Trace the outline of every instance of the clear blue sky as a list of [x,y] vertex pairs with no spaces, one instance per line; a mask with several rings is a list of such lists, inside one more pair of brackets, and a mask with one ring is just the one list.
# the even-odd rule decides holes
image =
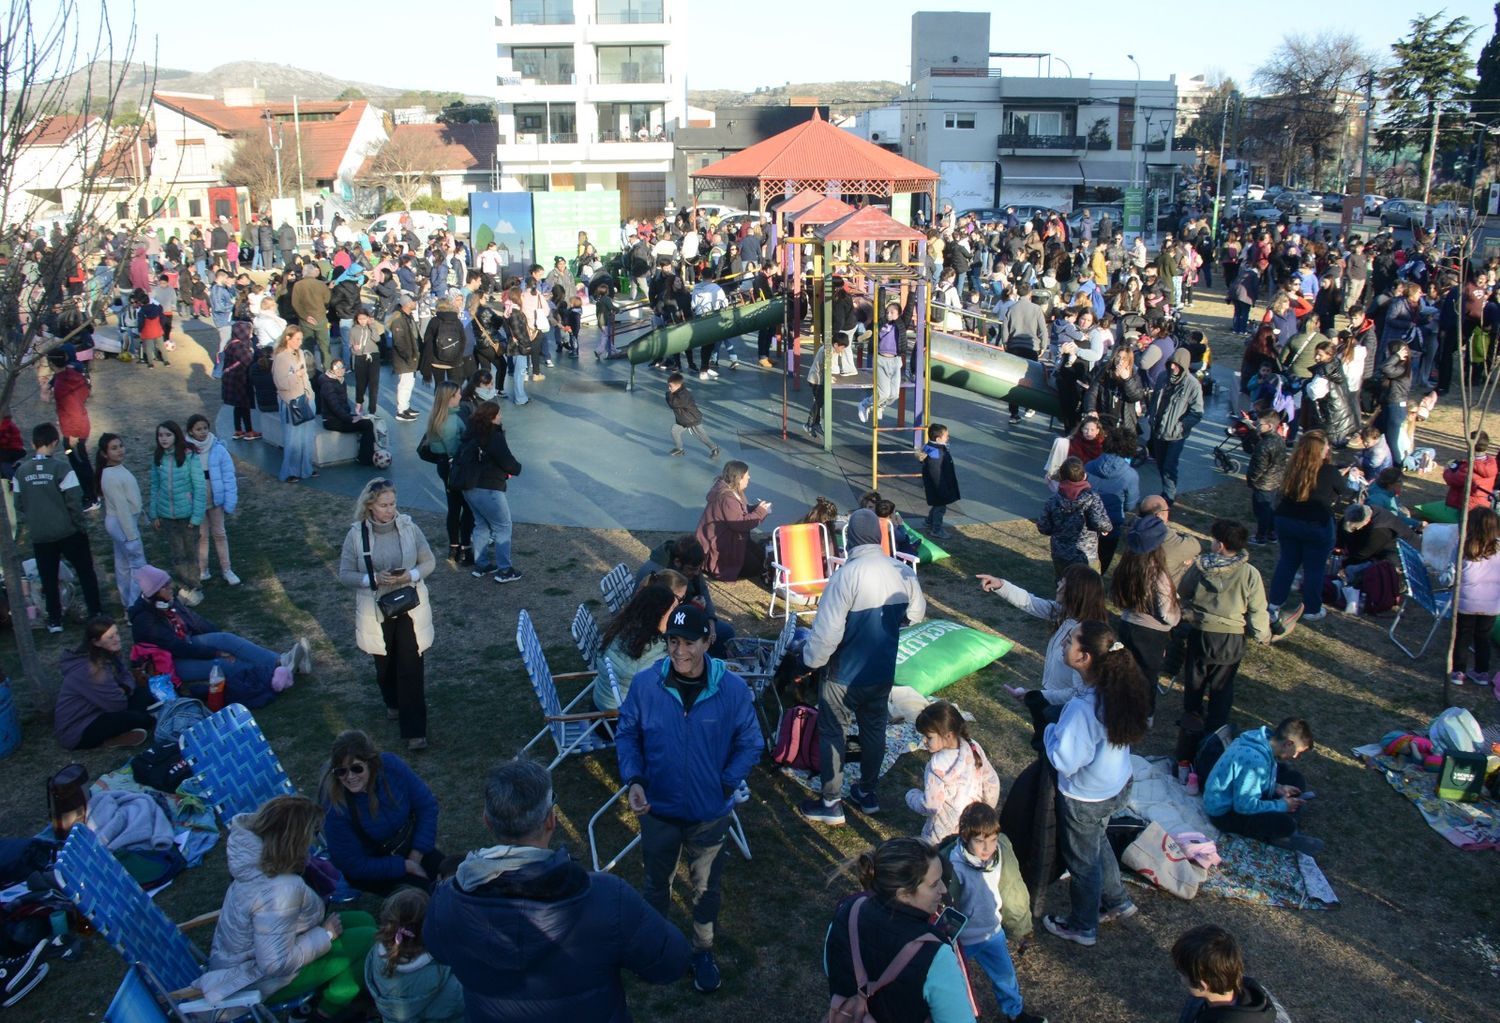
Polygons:
[[[1028,5],[1020,27],[1009,25],[1002,6],[937,0],[929,4],[876,0],[847,4],[799,0],[678,0],[691,26],[690,88],[751,88],[788,82],[870,79],[907,80],[910,46],[910,14],[917,10],[991,10],[991,49],[1009,51],[1052,51],[1081,76],[1129,79],[1136,74],[1125,54],[1135,54],[1147,79],[1217,70],[1243,83],[1286,33],[1313,35],[1325,29],[1355,32],[1371,50],[1388,57],[1390,43],[1404,34],[1414,12],[1440,9],[1430,1],[1415,9],[1408,0],[1365,0],[1348,4],[1322,4],[1305,0],[1264,0],[1258,3],[1184,3],[1168,6],[1131,6],[1116,0],[1082,0],[1056,5]],[[179,0],[137,0],[137,21],[145,55],[157,36],[161,66],[200,70],[237,59],[297,64],[345,79],[490,95],[494,86],[494,4],[476,0],[425,6],[406,0],[368,0],[352,5],[309,4],[304,0],[264,0],[248,6],[184,7]],[[1450,16],[1462,14],[1477,26],[1474,55],[1495,30],[1494,7],[1488,0],[1450,0],[1443,7]],[[784,34],[752,35],[749,25],[784,26]],[[841,39],[848,45],[799,45],[798,39]],[[106,0],[115,18],[129,10],[124,0]],[[1047,25],[1034,11],[1057,11],[1058,22]],[[342,50],[347,60],[326,59]]]

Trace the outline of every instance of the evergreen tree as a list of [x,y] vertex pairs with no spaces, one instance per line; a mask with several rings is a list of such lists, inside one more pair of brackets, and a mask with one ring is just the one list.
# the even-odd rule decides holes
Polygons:
[[1387,90],[1387,119],[1376,134],[1382,147],[1393,152],[1422,139],[1422,163],[1423,202],[1429,199],[1440,130],[1445,122],[1458,129],[1467,117],[1467,101],[1477,86],[1468,49],[1477,29],[1463,16],[1443,22],[1444,12],[1413,18],[1409,35],[1391,45],[1395,61],[1381,76],[1380,84]]
[[[1500,121],[1500,2],[1495,5],[1496,29],[1481,51],[1477,64],[1478,79],[1471,103],[1472,116],[1480,122],[1489,123]],[[1491,154],[1487,152],[1480,155],[1481,166],[1491,160]],[[1486,135],[1487,149],[1493,149],[1497,142]]]

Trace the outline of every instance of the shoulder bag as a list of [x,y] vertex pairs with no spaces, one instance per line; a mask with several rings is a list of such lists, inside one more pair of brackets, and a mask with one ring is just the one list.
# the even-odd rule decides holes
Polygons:
[[304,392],[287,403],[288,416],[292,425],[302,425],[314,419],[316,414],[313,405]]
[[[375,602],[383,618],[390,620],[402,616],[419,606],[420,597],[414,585],[408,584],[383,595],[376,595]],[[361,531],[363,546],[363,555],[372,591],[379,591],[371,554],[371,541],[368,523],[361,523]]]

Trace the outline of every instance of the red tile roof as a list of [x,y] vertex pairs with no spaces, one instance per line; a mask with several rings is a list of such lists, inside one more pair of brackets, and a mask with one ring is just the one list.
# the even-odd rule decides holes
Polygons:
[[[305,176],[311,180],[329,180],[337,177],[339,168],[346,156],[355,131],[369,103],[364,100],[299,103],[301,160]],[[264,103],[251,106],[229,106],[217,100],[169,94],[155,93],[154,101],[211,127],[223,135],[239,135],[248,131],[265,131],[264,113],[269,110],[285,128],[285,147],[295,153],[292,119],[293,105],[289,103]],[[309,120],[308,115],[334,115],[331,119]]]
[[831,223],[846,217],[855,212],[853,207],[836,198],[824,196],[805,209],[791,214],[784,214],[784,219],[796,225],[799,229]]
[[902,224],[877,206],[866,206],[836,221],[824,225],[815,230],[817,237],[829,241],[921,241],[927,237],[920,231]]
[[938,173],[870,143],[823,120],[815,111],[812,119],[693,173],[692,178],[751,181],[804,181],[878,182],[908,186],[897,190],[910,190],[911,186],[938,181]]
[[57,115],[43,118],[30,129],[22,140],[21,146],[38,146],[53,147],[63,145],[97,119],[94,115]]
[[[396,124],[391,136],[391,141],[413,139],[425,145],[432,153],[437,171],[450,173],[477,170],[488,172],[495,167],[498,141],[498,125],[494,123],[464,123],[460,124]],[[368,173],[370,169],[368,160],[360,174]]]

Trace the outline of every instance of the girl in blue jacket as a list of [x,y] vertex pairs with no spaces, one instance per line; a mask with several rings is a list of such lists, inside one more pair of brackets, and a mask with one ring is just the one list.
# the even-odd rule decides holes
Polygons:
[[209,567],[210,538],[217,552],[224,581],[233,587],[242,582],[232,569],[225,525],[226,517],[236,513],[238,500],[236,471],[233,459],[227,449],[210,430],[209,420],[203,414],[195,414],[187,420],[187,441],[203,465],[206,485],[204,517],[198,534],[197,557],[200,579],[205,581],[211,578]]
[[204,518],[206,507],[207,483],[200,460],[188,445],[181,426],[174,421],[164,421],[157,426],[157,444],[150,476],[150,496],[148,510],[154,530],[166,533],[172,568],[177,577],[178,599],[189,608],[198,605],[203,598],[197,555],[197,531]]
[[365,961],[364,974],[367,988],[383,1023],[460,1023],[464,1018],[464,989],[450,968],[435,962],[422,943],[422,935],[429,899],[427,892],[406,887],[386,899],[382,907],[374,942]]

